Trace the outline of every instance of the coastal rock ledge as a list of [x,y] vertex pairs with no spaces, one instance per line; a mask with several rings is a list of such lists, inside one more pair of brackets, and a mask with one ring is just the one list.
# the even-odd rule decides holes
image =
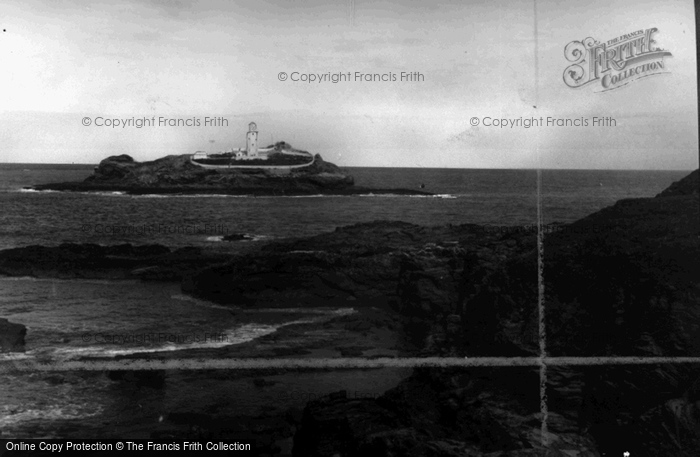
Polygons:
[[4,318],[0,318],[0,352],[24,352],[25,348],[25,337],[27,332],[27,328],[24,325],[10,322]]
[[324,161],[318,153],[314,157],[314,163],[306,167],[298,168],[223,168],[219,169],[205,168],[192,163],[190,154],[170,155],[150,162],[137,162],[127,154],[105,158],[95,169],[94,173],[82,182],[57,183],[36,185],[30,188],[37,190],[78,191],[82,192],[99,191],[117,191],[131,194],[206,193],[245,195],[300,195],[323,194],[356,194],[370,192],[425,194],[423,192],[404,190],[386,190],[364,189],[354,186],[354,178],[335,164]]

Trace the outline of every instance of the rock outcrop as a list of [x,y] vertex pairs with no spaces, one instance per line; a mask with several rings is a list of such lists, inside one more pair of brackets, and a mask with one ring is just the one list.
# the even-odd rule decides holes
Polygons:
[[393,307],[401,314],[424,320],[428,316],[453,314],[455,310],[454,297],[458,292],[464,246],[496,244],[502,247],[501,254],[517,249],[519,245],[498,241],[501,235],[487,232],[477,225],[466,225],[441,227],[423,227],[408,223],[395,221],[378,221],[339,228],[334,232],[303,239],[281,241],[265,245],[258,251],[231,258],[228,263],[203,270],[182,282],[184,291],[219,303],[254,306],[329,306],[340,305]]
[[24,352],[25,346],[25,338],[27,330],[25,326],[21,324],[9,322],[8,319],[0,318],[0,352]]
[[539,407],[537,370],[518,368],[504,368],[510,372],[505,375],[492,368],[466,370],[444,369],[415,369],[415,374],[377,399],[352,399],[340,392],[309,403],[304,411],[299,432],[294,437],[293,455],[315,457],[334,455],[353,456],[439,456],[450,457],[492,455],[506,456],[577,455],[596,455],[596,443],[589,434],[579,431],[575,420],[556,414],[551,415],[547,447],[542,444],[538,416]]
[[23,276],[61,278],[119,279],[136,278],[147,280],[155,280],[178,281],[209,265],[229,259],[225,254],[203,253],[201,248],[191,247],[183,248],[172,251],[161,244],[135,246],[128,244],[105,246],[94,244],[83,244],[65,243],[54,247],[48,247],[36,245],[0,251],[0,274],[10,276]]

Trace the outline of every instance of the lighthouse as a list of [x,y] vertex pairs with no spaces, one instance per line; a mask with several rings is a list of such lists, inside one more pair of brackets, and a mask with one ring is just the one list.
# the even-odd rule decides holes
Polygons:
[[256,124],[252,121],[249,125],[249,130],[246,137],[246,149],[248,157],[257,157],[258,153],[258,133]]

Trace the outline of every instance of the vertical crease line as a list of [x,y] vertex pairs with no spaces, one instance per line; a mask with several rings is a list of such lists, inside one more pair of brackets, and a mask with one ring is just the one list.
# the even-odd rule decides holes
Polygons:
[[[547,370],[545,359],[547,357],[545,315],[543,268],[544,247],[543,242],[541,188],[542,181],[539,133],[536,136],[537,184],[537,265],[538,299],[538,326],[539,348],[540,405],[541,421],[541,445],[547,448],[548,442]],[[538,47],[538,29],[537,0],[533,0],[534,16],[534,32],[535,100],[534,108],[538,110],[539,102],[539,70]]]

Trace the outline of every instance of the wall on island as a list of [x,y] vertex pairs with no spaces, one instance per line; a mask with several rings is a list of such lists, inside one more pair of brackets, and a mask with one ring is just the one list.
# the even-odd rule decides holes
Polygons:
[[230,169],[252,169],[256,168],[268,170],[289,170],[295,168],[301,168],[310,166],[315,163],[315,158],[316,157],[312,156],[312,161],[306,164],[294,165],[262,165],[258,166],[244,165],[211,165],[201,164],[194,161],[192,156],[190,159],[191,163],[200,167],[211,169],[225,170]]

